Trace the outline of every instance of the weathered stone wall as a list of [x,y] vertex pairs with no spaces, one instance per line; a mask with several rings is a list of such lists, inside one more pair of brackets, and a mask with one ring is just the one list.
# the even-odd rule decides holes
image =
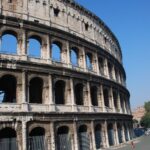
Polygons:
[[[12,0],[12,2],[11,3],[6,0],[0,0],[0,5],[1,15],[13,17],[20,19],[31,21],[38,23],[43,24],[66,31],[70,33],[80,37],[99,46],[104,48],[121,62],[122,62],[122,56],[120,47],[117,40],[105,24],[89,12],[80,6],[76,4],[61,0]],[[55,15],[55,11],[57,12]]]

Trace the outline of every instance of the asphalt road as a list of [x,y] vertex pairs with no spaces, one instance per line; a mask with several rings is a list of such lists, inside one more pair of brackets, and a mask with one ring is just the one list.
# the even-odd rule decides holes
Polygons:
[[118,148],[112,148],[108,150],[115,150],[113,149],[118,150],[150,150],[150,136],[143,136],[143,137],[135,139],[133,142],[134,142],[135,148],[132,149],[131,146],[131,142],[125,144]]

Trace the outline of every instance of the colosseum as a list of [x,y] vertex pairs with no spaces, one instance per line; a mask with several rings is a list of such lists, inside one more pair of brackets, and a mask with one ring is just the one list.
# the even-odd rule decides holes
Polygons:
[[94,14],[73,0],[0,0],[0,94],[0,150],[96,150],[108,148],[127,142],[133,138],[132,123],[132,118],[129,99],[130,95],[126,87],[126,76],[122,61],[122,52],[118,40],[106,24]]

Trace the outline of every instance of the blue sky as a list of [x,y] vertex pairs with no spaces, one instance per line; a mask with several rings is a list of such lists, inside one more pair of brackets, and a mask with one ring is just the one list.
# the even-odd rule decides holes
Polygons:
[[127,77],[127,87],[129,90],[131,95],[130,99],[132,110],[138,106],[143,105],[145,101],[150,101],[150,0],[75,0],[79,3],[93,12],[98,16],[106,23],[116,36],[120,43],[122,49],[123,57],[123,64],[126,71]]

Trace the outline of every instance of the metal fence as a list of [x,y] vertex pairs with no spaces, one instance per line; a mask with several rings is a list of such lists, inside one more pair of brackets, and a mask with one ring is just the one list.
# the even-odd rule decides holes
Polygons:
[[80,150],[90,150],[90,144],[89,137],[87,133],[88,132],[83,132],[79,133],[79,140],[80,146]]
[[34,137],[29,137],[28,140],[28,150],[48,150],[47,142],[46,141],[44,136],[32,136]]
[[[100,130],[96,131],[95,130],[95,135],[96,145],[96,149],[100,149],[102,146],[102,134]],[[93,142],[94,142],[94,141],[93,140]]]
[[0,150],[18,150],[18,144],[16,138],[2,138],[4,139],[0,139]]
[[57,150],[72,150],[71,139],[70,135],[68,134],[60,134],[58,135],[57,136]]

